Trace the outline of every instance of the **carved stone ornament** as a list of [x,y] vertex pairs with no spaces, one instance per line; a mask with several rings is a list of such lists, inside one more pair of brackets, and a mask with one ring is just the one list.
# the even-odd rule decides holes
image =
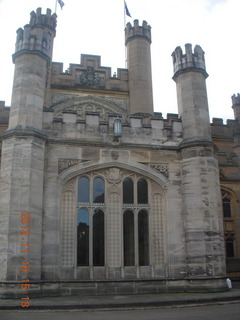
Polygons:
[[62,159],[58,161],[58,173],[60,173],[72,166],[76,165],[82,162],[81,160],[71,159]]
[[112,184],[117,184],[121,182],[123,177],[123,175],[122,171],[118,168],[113,167],[115,168],[111,168],[108,170],[106,172],[107,181]]
[[112,151],[111,154],[112,159],[117,160],[119,157],[119,152],[115,151]]
[[79,77],[79,83],[81,86],[97,88],[104,88],[105,86],[105,84],[104,77],[100,76],[100,73],[96,71],[93,70],[95,69],[91,66],[88,66],[86,71],[82,72]]
[[167,177],[169,177],[169,169],[168,164],[150,164],[150,168],[151,167],[156,170],[158,171]]
[[150,167],[163,174],[164,176],[169,177],[169,168],[168,164],[148,164]]
[[54,105],[61,102],[68,101],[72,99],[74,99],[77,97],[74,95],[70,95],[62,94],[56,93],[58,94],[52,94],[51,99],[51,104]]

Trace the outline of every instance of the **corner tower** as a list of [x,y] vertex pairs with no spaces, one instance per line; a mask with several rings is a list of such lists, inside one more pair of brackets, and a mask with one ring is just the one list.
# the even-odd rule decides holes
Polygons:
[[208,76],[205,66],[204,52],[200,46],[196,45],[192,53],[192,44],[186,44],[185,47],[186,52],[184,55],[180,47],[176,48],[172,55],[173,58],[174,74],[173,78],[176,83],[178,104],[178,111],[179,115],[182,119],[183,129],[183,143],[188,143],[196,141],[209,142],[211,141],[211,135],[209,115],[206,82],[205,80]]
[[226,274],[222,210],[218,162],[216,149],[212,141],[209,116],[207,93],[205,80],[208,75],[205,68],[204,52],[200,46],[195,46],[193,53],[191,44],[185,44],[186,52],[184,55],[181,48],[177,47],[172,55],[173,59],[174,73],[173,79],[176,81],[179,113],[182,120],[183,134],[183,140],[180,146],[181,156],[181,168],[183,212],[182,213],[185,230],[185,261],[182,263],[185,264],[185,277],[199,280],[199,286],[210,286],[218,290],[222,290],[226,289],[226,282],[224,278]]
[[[13,56],[15,68],[9,124],[9,128],[2,136],[2,150],[0,196],[1,200],[0,215],[1,219],[0,228],[1,239],[0,250],[0,279],[7,281],[18,281],[29,275],[33,280],[41,280],[41,254],[42,232],[43,198],[44,165],[45,155],[45,145],[47,137],[42,133],[42,116],[48,81],[56,23],[56,14],[52,14],[48,8],[46,14],[42,14],[40,7],[35,11],[31,13],[30,23],[23,28],[17,30],[16,50]],[[20,267],[23,260],[31,262],[30,270],[25,276]],[[21,228],[26,223],[29,232],[21,233]],[[24,244],[28,249],[23,253]]]
[[48,8],[46,14],[42,14],[41,8],[37,8],[36,12],[32,11],[31,14],[30,23],[25,25],[24,29],[20,28],[17,31],[17,36],[15,48],[15,52],[13,55],[13,61],[15,64],[15,68],[9,125],[9,129],[17,128],[24,128],[28,127],[41,130],[42,126],[42,114],[46,92],[45,91],[50,69],[49,66],[52,60],[53,40],[55,36],[56,20],[56,14],[51,15],[51,10]]
[[127,50],[127,67],[129,71],[129,87],[130,103],[129,114],[139,114],[148,117],[153,114],[153,101],[152,84],[151,61],[151,54],[150,50],[151,40],[151,27],[144,20],[142,26],[139,25],[139,21],[135,19],[133,27],[130,22],[127,25],[125,31],[125,43]]
[[240,176],[240,95],[239,92],[236,96],[235,93],[232,97],[232,107],[234,111],[234,117],[236,122],[235,124],[233,136],[234,136],[234,150],[237,155],[238,159],[239,173]]

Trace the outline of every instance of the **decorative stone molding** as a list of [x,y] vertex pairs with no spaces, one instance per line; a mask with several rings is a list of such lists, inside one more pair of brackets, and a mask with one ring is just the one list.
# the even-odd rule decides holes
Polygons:
[[226,199],[225,198],[229,200],[233,199],[232,198],[231,194],[228,192],[222,189],[221,188],[222,199]]
[[165,164],[161,164],[157,163],[158,164],[152,163],[142,163],[144,164],[163,174],[164,176],[169,177],[169,168],[168,164],[164,163]]
[[69,95],[57,93],[56,94],[52,94],[51,101],[51,105],[53,105],[57,104],[61,102],[68,101],[72,99],[75,99],[76,97],[76,95]]
[[86,162],[81,160],[75,159],[59,159],[58,164],[58,173],[60,173],[72,166],[76,165],[83,162]]
[[117,160],[119,157],[119,152],[117,151],[112,151],[111,154],[111,156],[113,160]]
[[85,120],[87,112],[98,112],[100,117],[100,121],[108,121],[109,115],[121,115],[123,120],[126,121],[127,117],[126,109],[124,106],[125,101],[123,100],[114,102],[109,100],[105,98],[105,99],[97,97],[94,98],[89,96],[79,96],[75,95],[75,96],[68,95],[54,94],[51,100],[51,106],[50,110],[54,110],[55,114],[54,115],[55,118],[61,118],[64,112],[72,112],[77,114],[77,120]]

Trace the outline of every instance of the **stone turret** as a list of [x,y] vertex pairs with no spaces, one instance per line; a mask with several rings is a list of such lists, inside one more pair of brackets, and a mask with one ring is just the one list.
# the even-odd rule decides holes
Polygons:
[[143,21],[142,26],[139,25],[139,21],[135,19],[133,27],[130,22],[127,25],[125,31],[125,42],[127,49],[127,67],[129,71],[129,87],[130,103],[129,114],[140,114],[145,116],[153,115],[153,101],[152,84],[151,61],[151,54],[150,50],[151,38],[151,28],[146,21]]
[[185,46],[186,53],[184,55],[182,49],[178,46],[172,54],[173,59],[174,75],[174,80],[176,77],[178,72],[181,72],[186,71],[190,69],[197,69],[205,74],[206,79],[208,75],[205,70],[206,68],[205,63],[204,52],[200,46],[196,45],[194,49],[194,52],[192,52],[192,45],[188,43]]
[[176,83],[179,115],[182,119],[183,129],[183,143],[202,142],[211,141],[211,135],[209,115],[207,93],[205,80],[208,75],[205,68],[205,64],[204,53],[201,47],[197,45],[192,53],[192,44],[186,44],[185,47],[186,53],[184,54],[179,46],[178,46],[172,54],[173,60],[174,74],[173,78]]
[[[28,276],[33,279],[41,280],[41,253],[42,231],[44,167],[46,135],[42,131],[43,108],[49,81],[50,67],[56,23],[56,14],[51,15],[51,10],[47,8],[47,14],[42,14],[39,7],[36,12],[31,13],[30,23],[17,31],[16,52],[12,55],[15,68],[9,124],[8,130],[2,136],[2,151],[0,197],[1,201],[0,214],[2,221],[0,228],[0,232],[3,236],[1,240],[0,261],[0,280],[23,280],[23,275],[19,266],[20,259],[32,261]],[[29,218],[27,220],[31,228],[30,238],[31,242],[31,249],[24,252],[22,250],[23,240],[28,244],[28,237],[20,237],[21,215]]]
[[231,97],[232,99],[232,107],[234,111],[234,117],[236,121],[237,119],[240,123],[240,96],[239,92],[236,96],[235,94]]
[[46,57],[50,59],[52,58],[53,40],[55,36],[56,20],[56,16],[55,12],[52,16],[50,9],[47,9],[46,15],[41,13],[41,8],[37,8],[36,13],[33,10],[30,15],[31,15],[30,22],[29,24],[25,25],[24,29],[20,28],[17,31],[17,37],[15,47],[15,55],[14,53],[13,58],[14,62],[16,58],[19,54],[27,53],[29,51],[37,53]]
[[[226,270],[225,268],[224,245],[221,198],[218,163],[215,148],[212,142],[209,117],[207,93],[205,80],[208,76],[205,67],[204,53],[200,46],[195,46],[193,53],[191,44],[186,44],[186,53],[184,54],[181,48],[177,47],[172,55],[173,59],[174,73],[173,78],[177,86],[177,93],[179,114],[182,119],[183,139],[181,146],[181,169],[183,208],[183,214],[186,241],[185,245],[186,259],[183,263],[186,263],[186,277],[199,278],[205,279],[215,287],[214,279],[225,275]],[[221,287],[225,286],[223,278]]]
[[17,31],[17,36],[15,48],[15,52],[13,55],[13,61],[15,64],[15,70],[12,95],[12,99],[9,125],[9,129],[30,127],[39,130],[42,128],[42,112],[44,104],[46,92],[46,83],[48,83],[49,71],[49,64],[51,63],[53,46],[53,40],[55,36],[56,18],[56,14],[51,14],[51,9],[47,9],[47,14],[42,14],[40,7],[35,12],[31,12],[30,24],[25,25],[24,29],[20,28]]

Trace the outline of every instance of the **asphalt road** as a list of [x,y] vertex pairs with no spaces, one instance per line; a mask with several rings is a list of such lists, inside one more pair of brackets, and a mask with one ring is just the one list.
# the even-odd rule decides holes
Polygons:
[[170,308],[154,309],[114,311],[113,310],[105,311],[69,311],[65,312],[61,311],[31,311],[30,309],[25,311],[0,311],[0,320],[172,320],[224,320],[228,319],[235,320],[240,320],[240,303],[229,303],[222,305],[208,305],[192,307],[184,307]]

